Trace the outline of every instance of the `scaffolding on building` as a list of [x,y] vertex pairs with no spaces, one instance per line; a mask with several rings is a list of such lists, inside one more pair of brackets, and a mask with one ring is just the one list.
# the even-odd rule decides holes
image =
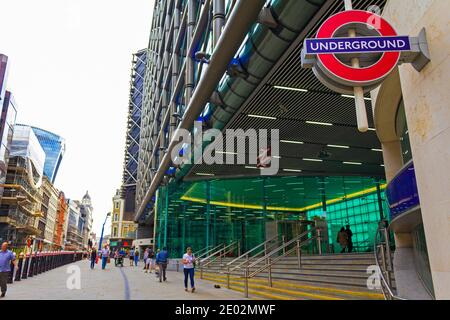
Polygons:
[[42,197],[40,190],[31,184],[29,178],[31,174],[34,179],[39,179],[38,173],[34,172],[30,173],[28,170],[27,159],[22,157],[14,157],[9,160],[7,176],[5,184],[0,185],[4,190],[3,194],[0,200],[1,205],[0,212],[0,222],[7,225],[4,237],[3,238],[17,245],[25,245],[27,238],[31,236],[38,237],[42,236],[42,230],[39,229],[39,221],[45,217],[41,209]]

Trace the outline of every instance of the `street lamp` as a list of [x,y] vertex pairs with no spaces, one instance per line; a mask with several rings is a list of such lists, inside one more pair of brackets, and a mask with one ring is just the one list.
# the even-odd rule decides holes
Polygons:
[[103,236],[104,232],[104,228],[106,223],[109,216],[111,216],[111,214],[112,213],[108,212],[105,218],[105,220],[103,224],[102,229],[101,236],[99,242],[99,251],[101,251],[102,247]]

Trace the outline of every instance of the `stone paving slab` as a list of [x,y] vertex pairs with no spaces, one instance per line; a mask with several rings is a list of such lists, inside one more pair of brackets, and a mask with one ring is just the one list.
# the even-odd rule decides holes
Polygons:
[[[96,266],[94,270],[90,270],[88,261],[84,260],[71,265],[65,266],[31,278],[9,285],[7,295],[3,300],[129,300],[237,300],[244,299],[242,294],[225,288],[215,289],[213,283],[196,278],[196,293],[184,292],[183,276],[182,272],[167,271],[168,282],[160,283],[154,273],[144,274],[142,261],[138,267],[131,267],[126,264],[123,268],[116,268],[113,262],[107,266],[106,270],[101,270],[100,262]],[[81,278],[81,290],[71,290],[67,288],[67,279],[72,276],[67,271],[79,267]]]

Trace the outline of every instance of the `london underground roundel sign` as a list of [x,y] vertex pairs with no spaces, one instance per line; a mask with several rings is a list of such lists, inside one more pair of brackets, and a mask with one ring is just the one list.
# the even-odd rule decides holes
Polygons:
[[[316,76],[327,86],[333,90],[342,93],[352,93],[355,87],[362,87],[366,93],[378,86],[400,62],[407,62],[407,56],[416,58],[420,51],[417,47],[418,39],[407,36],[399,36],[390,23],[380,16],[370,12],[358,10],[348,10],[336,14],[327,19],[319,29],[315,38],[305,40],[302,56],[302,66],[312,68]],[[354,59],[358,60],[357,64],[352,63]],[[353,30],[353,36],[350,35]]]
[[[382,54],[381,58],[373,64],[364,68],[356,68],[347,65],[342,62],[333,54],[319,54],[318,59],[324,70],[329,72],[333,77],[342,80],[350,85],[354,83],[361,84],[372,84],[385,78],[398,64],[400,57],[400,51],[393,51]],[[408,36],[407,42],[403,39],[397,39],[397,33],[388,22],[380,17],[379,24],[380,28],[377,30],[382,39],[371,38],[367,39],[359,38],[347,38],[344,40],[339,40],[335,46],[330,41],[328,47],[334,47],[341,48],[342,52],[356,53],[362,50],[369,52],[368,50],[383,50],[387,48],[389,44],[393,44],[390,49],[399,49],[409,50],[410,48]],[[353,23],[358,23],[372,28],[376,30],[374,24],[369,23],[376,20],[372,18],[373,13],[362,11],[358,11],[352,10],[339,13],[328,19],[322,26],[317,34],[317,39],[329,39],[334,37],[336,33],[343,27]],[[400,41],[404,44],[401,48],[395,48]],[[319,48],[324,47],[319,44]]]

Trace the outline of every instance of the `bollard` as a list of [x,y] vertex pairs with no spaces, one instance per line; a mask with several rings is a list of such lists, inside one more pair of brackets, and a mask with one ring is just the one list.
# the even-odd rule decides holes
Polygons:
[[50,263],[49,255],[50,254],[46,253],[43,260],[44,260],[43,272],[47,272],[49,269],[49,261]]
[[11,263],[10,266],[10,271],[9,276],[7,282],[7,284],[12,284],[14,280],[14,273],[15,269],[14,264]]
[[29,256],[27,255],[25,255],[24,268],[23,266],[22,275],[22,279],[27,279],[29,270]]
[[41,256],[38,252],[35,260],[34,270],[33,275],[36,276],[39,274],[39,268],[41,264]]
[[24,258],[23,253],[20,253],[18,261],[18,271],[17,269],[16,275],[14,281],[21,281],[22,274],[22,270],[24,262]]
[[53,269],[52,263],[53,261],[53,252],[51,252],[48,257],[48,267],[47,271],[49,271]]
[[33,256],[32,252],[31,254],[30,252],[28,275],[28,277],[32,277],[34,276],[34,272],[36,261],[36,256]]
[[44,262],[44,255],[43,257],[41,252],[38,256],[37,263],[37,270],[36,275],[41,274],[43,270]]
[[45,273],[47,269],[47,255],[45,252],[42,256],[42,260],[41,273]]

